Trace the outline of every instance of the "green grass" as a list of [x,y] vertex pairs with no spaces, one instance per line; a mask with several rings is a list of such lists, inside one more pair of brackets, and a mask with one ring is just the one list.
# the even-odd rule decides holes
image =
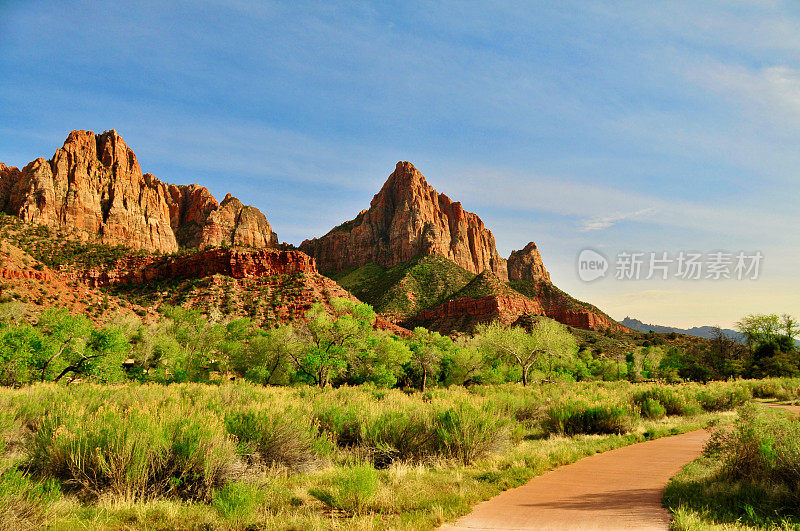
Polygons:
[[540,301],[546,314],[555,309],[587,310],[591,312],[605,317],[614,322],[614,320],[595,306],[574,298],[551,283],[542,281],[511,281],[508,284],[512,289],[526,296],[526,297]]
[[420,310],[438,305],[451,297],[459,290],[468,284],[475,276],[449,260],[438,256],[425,256],[387,268],[374,264],[370,264],[351,270],[327,275],[361,300],[373,306],[377,313],[391,314],[399,318],[410,317]]
[[706,446],[703,456],[685,466],[679,474],[672,479],[665,490],[664,505],[674,514],[673,529],[800,529],[800,420],[784,411],[769,410],[764,406],[748,404],[739,410],[740,416],[732,429],[718,430]]
[[466,286],[448,298],[452,299],[465,298],[465,297],[476,298],[491,296],[519,297],[519,293],[512,289],[502,281],[493,273],[489,271],[485,271],[475,276]]
[[[363,387],[320,390],[313,388],[266,388],[244,383],[217,386],[196,384],[100,386],[91,384],[39,385],[21,389],[0,389],[0,438],[3,442],[0,477],[0,510],[14,527],[195,529],[199,528],[325,529],[336,526],[346,529],[429,529],[468,512],[472,505],[552,468],[600,451],[697,428],[730,417],[730,413],[704,412],[696,405],[691,416],[642,417],[634,399],[643,393],[656,396],[654,385],[623,383],[543,383],[525,388],[515,385],[431,389],[423,394]],[[696,404],[703,386],[688,384],[669,388],[687,402]],[[566,428],[551,430],[553,411],[578,412],[563,416]],[[739,388],[745,384],[720,384]]]

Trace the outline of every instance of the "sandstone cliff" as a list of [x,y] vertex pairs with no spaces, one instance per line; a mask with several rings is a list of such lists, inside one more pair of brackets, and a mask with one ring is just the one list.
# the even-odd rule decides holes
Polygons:
[[202,278],[219,274],[238,279],[252,279],[261,277],[302,273],[312,275],[317,274],[314,260],[304,253],[298,251],[256,250],[209,249],[195,253],[189,256],[165,259],[157,256],[130,256],[118,261],[113,268],[80,270],[73,273],[73,278],[92,287],[100,287],[104,286],[186,278]]
[[115,130],[96,135],[90,131],[73,131],[51,159],[38,158],[20,170],[0,163],[0,210],[30,222],[68,231],[73,230],[87,239],[98,238],[102,243],[119,244],[150,251],[173,252],[180,247],[205,247],[219,245],[244,246],[265,248],[277,245],[277,238],[263,214],[256,209],[242,205],[237,199],[228,197],[220,206],[207,189],[197,185],[181,186],[164,184],[150,174],[143,174],[135,155]]
[[508,278],[512,281],[522,280],[527,281],[537,281],[542,280],[550,283],[550,276],[543,263],[539,250],[534,242],[529,242],[521,251],[512,251],[508,261]]
[[476,274],[489,269],[505,280],[508,276],[506,262],[497,252],[494,237],[477,215],[464,210],[459,202],[453,202],[446,195],[437,193],[426,181],[422,174],[409,162],[398,162],[395,170],[372,201],[369,209],[359,214],[355,219],[335,228],[323,237],[304,241],[299,248],[316,259],[320,270],[329,273],[362,266],[371,263],[389,267],[420,256],[437,255],[447,258],[468,271]]

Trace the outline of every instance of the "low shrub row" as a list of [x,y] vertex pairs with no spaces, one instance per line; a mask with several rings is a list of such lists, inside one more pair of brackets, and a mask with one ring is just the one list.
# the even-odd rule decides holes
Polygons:
[[[445,461],[467,465],[516,443],[524,436],[622,434],[635,430],[643,420],[733,408],[749,398],[751,389],[745,383],[685,384],[671,387],[614,382],[544,384],[525,388],[515,385],[460,387],[408,393],[365,386],[321,390],[308,387],[261,387],[244,382],[218,386],[197,384],[100,386],[93,384],[65,385],[39,384],[20,390],[0,389],[0,424],[2,449],[20,456],[15,468],[28,471],[32,483],[24,490],[32,508],[50,489],[48,481],[54,481],[61,492],[76,492],[84,498],[97,498],[106,493],[128,499],[168,498],[204,502],[242,495],[226,485],[264,469],[282,467],[290,473],[308,471],[328,461],[380,470],[398,462],[423,465]],[[11,488],[16,480],[0,471],[0,488]],[[350,494],[329,491],[329,498],[349,499]],[[356,468],[347,473],[360,477]]]

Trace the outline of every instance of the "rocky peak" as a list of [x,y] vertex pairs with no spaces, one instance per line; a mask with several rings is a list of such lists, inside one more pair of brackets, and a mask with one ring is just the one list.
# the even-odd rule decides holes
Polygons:
[[278,236],[272,229],[264,214],[254,207],[243,205],[240,200],[228,193],[218,208],[210,213],[202,230],[200,238],[199,247],[204,248],[216,246],[239,246],[261,248],[274,247],[278,245]]
[[494,237],[477,215],[464,210],[461,204],[436,191],[410,162],[401,161],[371,202],[369,209],[352,220],[337,227],[321,238],[303,242],[300,249],[313,255],[321,271],[332,272],[374,263],[389,267],[419,256],[438,255],[449,259],[470,272],[479,273],[485,270],[493,271],[503,280],[507,279],[506,261],[497,254]]
[[66,230],[76,230],[87,238],[97,238],[104,243],[125,245],[152,251],[174,252],[180,247],[204,247],[226,244],[262,248],[276,246],[277,238],[263,214],[255,208],[246,206],[234,198],[227,197],[223,205],[219,205],[207,189],[196,184],[187,186],[166,185],[149,173],[143,174],[135,154],[114,129],[97,135],[90,131],[77,130],[70,133],[61,148],[56,151],[51,160],[38,158],[21,170],[0,164],[0,210],[19,217],[26,221]]
[[550,283],[550,276],[543,263],[539,250],[534,242],[530,242],[521,250],[512,252],[508,260],[508,274],[509,280],[514,281],[520,280],[525,281],[537,281],[542,280]]

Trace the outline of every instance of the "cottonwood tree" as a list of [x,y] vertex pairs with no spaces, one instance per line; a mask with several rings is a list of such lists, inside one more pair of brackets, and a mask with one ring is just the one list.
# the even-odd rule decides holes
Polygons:
[[443,357],[452,347],[452,341],[449,337],[443,336],[437,332],[432,332],[422,327],[418,327],[413,330],[413,333],[409,341],[411,352],[411,364],[420,371],[421,375],[420,384],[420,389],[424,392],[426,388],[428,377],[437,375],[439,370],[441,361]]
[[325,388],[333,378],[346,369],[349,357],[364,348],[364,341],[369,338],[376,315],[369,305],[344,299],[332,299],[330,312],[320,303],[314,304],[306,315],[305,338],[305,347],[297,354],[293,355],[293,360],[296,370],[304,375],[321,388]]
[[527,386],[529,379],[530,371],[538,364],[547,365],[548,373],[552,374],[553,363],[558,360],[567,356],[577,350],[576,344],[573,337],[564,326],[550,319],[540,319],[534,323],[530,332],[520,327],[506,326],[499,322],[480,326],[477,331],[478,340],[482,349],[490,355],[502,357],[510,363],[515,364],[520,367],[523,386]]
[[252,381],[268,385],[289,383],[292,360],[298,356],[303,346],[296,329],[291,324],[282,324],[275,328],[267,330],[250,338],[247,344],[232,361],[233,370],[239,375]]

